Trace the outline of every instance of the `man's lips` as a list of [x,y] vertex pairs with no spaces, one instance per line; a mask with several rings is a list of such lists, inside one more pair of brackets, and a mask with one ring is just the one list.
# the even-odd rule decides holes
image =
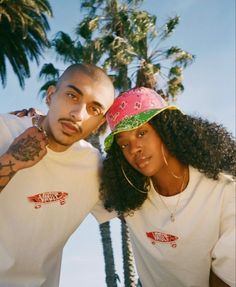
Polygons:
[[80,132],[81,132],[81,128],[76,124],[69,121],[60,121],[60,122],[62,126],[63,131],[68,134],[74,134]]

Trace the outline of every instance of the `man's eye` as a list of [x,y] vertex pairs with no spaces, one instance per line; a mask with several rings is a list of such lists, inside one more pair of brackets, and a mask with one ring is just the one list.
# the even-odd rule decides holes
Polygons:
[[96,106],[90,106],[88,109],[88,113],[91,115],[96,116],[100,115],[102,112],[101,108],[100,108]]
[[73,101],[77,101],[78,99],[78,97],[72,93],[67,93],[67,96],[73,100]]

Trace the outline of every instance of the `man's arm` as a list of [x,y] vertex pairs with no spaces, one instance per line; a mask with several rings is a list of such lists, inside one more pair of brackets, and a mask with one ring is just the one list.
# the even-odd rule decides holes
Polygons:
[[0,157],[0,193],[2,190],[7,184],[14,175],[16,172],[15,167],[13,170],[15,163],[12,162],[12,158],[11,155],[5,154],[4,155]]
[[35,127],[30,127],[24,131],[21,135],[16,138],[10,146],[6,153],[0,156],[0,192],[2,191],[11,179],[19,170],[30,167],[34,165],[42,159],[45,155],[47,151],[46,148],[47,143],[47,139],[45,135],[42,131]]
[[27,116],[32,117],[36,115],[42,115],[43,113],[39,111],[34,108],[30,108],[28,109],[17,110],[15,111],[9,112],[9,114],[16,115],[18,117],[22,117]]

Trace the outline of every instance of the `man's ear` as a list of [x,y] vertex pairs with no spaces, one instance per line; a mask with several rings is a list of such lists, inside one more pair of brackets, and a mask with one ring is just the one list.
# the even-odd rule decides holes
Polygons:
[[47,92],[46,99],[46,103],[49,107],[51,103],[51,99],[56,90],[56,87],[52,85],[48,87]]

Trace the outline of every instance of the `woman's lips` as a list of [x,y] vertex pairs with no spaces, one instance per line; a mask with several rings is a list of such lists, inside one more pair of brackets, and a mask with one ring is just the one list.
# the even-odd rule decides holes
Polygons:
[[137,167],[141,169],[145,167],[149,164],[151,157],[142,157],[138,159],[137,158],[135,162],[137,166]]

